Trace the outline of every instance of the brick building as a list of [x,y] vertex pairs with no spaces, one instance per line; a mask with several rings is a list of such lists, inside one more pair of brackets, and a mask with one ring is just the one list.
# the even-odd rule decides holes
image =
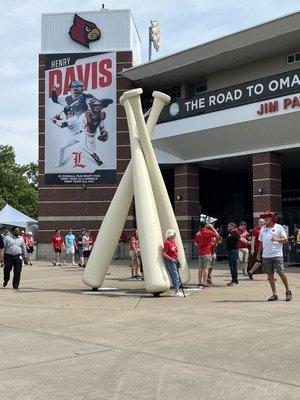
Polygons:
[[300,144],[298,128],[300,120],[300,71],[299,67],[300,57],[300,13],[295,13],[180,52],[124,71],[120,75],[131,80],[135,87],[143,87],[145,103],[149,104],[152,90],[159,90],[168,93],[172,98],[172,104],[165,109],[153,136],[153,143],[174,204],[176,214],[189,254],[193,250],[192,240],[194,232],[198,225],[200,213],[217,218],[219,225],[225,226],[228,221],[240,222],[244,218],[251,227],[263,210],[271,209],[279,214],[282,222],[289,226],[290,232],[294,232],[294,225],[300,223],[300,203],[299,168]]
[[[250,226],[266,208],[281,214],[282,221],[292,230],[300,221],[300,202],[299,171],[300,142],[298,129],[300,118],[300,71],[299,67],[300,57],[300,13],[295,13],[148,63],[139,64],[138,51],[134,46],[123,51],[117,51],[117,99],[126,88],[141,87],[144,92],[143,99],[145,110],[151,105],[151,94],[154,89],[171,94],[172,102],[163,112],[159,124],[154,131],[153,142],[188,254],[192,254],[192,240],[201,213],[215,217],[221,226],[230,220],[246,219]],[[39,222],[41,247],[46,249],[51,231],[56,228],[64,230],[70,227],[76,229],[85,226],[97,231],[118,183],[111,185],[45,185],[44,178],[44,55],[40,54],[40,87],[39,119],[40,154]],[[130,158],[129,138],[123,109],[117,105],[117,182],[123,173]],[[132,206],[125,228],[127,232],[135,224]],[[109,46],[108,50],[121,50]]]
[[[87,20],[97,22],[102,32],[104,43],[100,39],[96,47],[91,47],[90,51],[82,48],[68,37],[68,30],[72,23],[74,13],[60,14],[47,14],[42,16],[42,47],[43,53],[39,55],[39,203],[39,256],[49,258],[51,251],[49,242],[54,230],[58,229],[64,232],[70,228],[76,231],[84,227],[96,234],[100,226],[121,177],[125,170],[130,158],[129,134],[124,109],[118,103],[116,107],[116,125],[117,131],[116,150],[116,177],[115,182],[108,184],[91,184],[81,181],[77,184],[45,184],[45,61],[48,54],[56,53],[59,57],[60,53],[67,54],[93,55],[95,51],[106,52],[116,51],[116,70],[117,74],[123,70],[131,67],[139,61],[140,53],[138,45],[140,41],[131,14],[129,10],[118,10],[114,11],[102,10],[79,14]],[[132,88],[132,82],[126,78],[116,75],[116,99],[118,99],[124,91]],[[134,216],[133,207],[131,207],[125,227],[124,227],[126,233],[134,226]],[[123,24],[123,32],[119,30],[117,21]],[[111,20],[115,22],[115,30],[111,28]]]

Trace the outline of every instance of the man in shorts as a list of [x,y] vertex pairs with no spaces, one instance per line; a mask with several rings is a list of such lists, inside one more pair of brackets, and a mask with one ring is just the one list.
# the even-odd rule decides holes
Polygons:
[[54,266],[61,266],[62,264],[60,258],[62,250],[63,248],[64,250],[65,246],[64,240],[59,230],[56,230],[53,237],[51,238],[51,242],[52,248],[54,252],[54,257],[53,262],[52,262]]
[[[239,257],[238,261],[238,265],[242,268],[243,276],[248,276],[247,272],[247,268],[249,259],[249,252],[248,245],[247,241],[246,243],[240,240],[237,245],[238,249],[238,253]],[[236,230],[237,234],[242,238],[246,239],[248,241],[249,237],[249,233],[247,230],[247,224],[245,221],[241,221],[239,226]]]
[[198,257],[199,263],[198,280],[199,282],[197,286],[200,289],[202,289],[209,286],[208,281],[207,283],[209,269],[212,267],[212,239],[218,237],[219,235],[218,233],[211,224],[206,224],[203,220],[200,224],[200,229],[197,233],[195,237],[195,244],[198,249]]
[[65,236],[66,252],[66,263],[68,258],[69,257],[72,263],[72,265],[76,266],[75,259],[75,250],[76,246],[75,237],[71,229],[69,229],[67,235]]
[[288,239],[285,231],[281,225],[276,223],[277,219],[276,215],[270,211],[265,211],[260,217],[265,220],[265,226],[261,227],[259,238],[260,243],[257,257],[258,261],[262,260],[264,270],[267,274],[273,295],[267,301],[277,301],[278,299],[275,283],[274,274],[276,271],[281,278],[286,290],[286,301],[292,301],[292,293],[290,290],[287,277],[284,271],[283,252],[282,248],[284,243],[287,243]]

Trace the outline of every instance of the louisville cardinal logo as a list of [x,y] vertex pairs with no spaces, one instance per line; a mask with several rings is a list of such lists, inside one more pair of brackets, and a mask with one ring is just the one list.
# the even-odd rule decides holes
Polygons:
[[82,154],[81,152],[74,152],[72,153],[74,165],[73,167],[75,168],[76,167],[85,168],[86,166],[86,164],[83,164],[81,160]]
[[99,28],[92,22],[86,20],[80,17],[79,15],[75,14],[74,17],[73,21],[73,25],[70,27],[69,34],[72,39],[77,42],[88,48],[90,43],[100,39],[101,35],[101,32]]

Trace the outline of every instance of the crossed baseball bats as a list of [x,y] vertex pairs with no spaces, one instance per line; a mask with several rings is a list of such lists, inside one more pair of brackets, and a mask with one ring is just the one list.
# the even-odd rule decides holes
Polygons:
[[167,291],[170,287],[170,280],[161,253],[164,235],[167,229],[174,229],[176,233],[176,242],[178,249],[178,258],[181,266],[180,273],[182,283],[188,283],[190,275],[183,245],[177,222],[168,194],[151,142],[151,136],[163,107],[171,100],[169,96],[155,90],[152,95],[154,99],[147,123],[145,123],[141,103],[141,96],[143,92],[140,88],[124,92],[120,99],[120,103],[125,109],[129,129],[131,153],[132,158],[120,182],[99,230],[94,246],[83,274],[83,282],[92,287],[100,287],[104,280],[126,221],[133,196],[135,200],[136,216],[144,273],[146,291],[155,294]]

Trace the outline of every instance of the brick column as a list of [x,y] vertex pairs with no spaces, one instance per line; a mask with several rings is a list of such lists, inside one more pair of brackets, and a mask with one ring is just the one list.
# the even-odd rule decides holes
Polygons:
[[253,217],[256,222],[259,216],[263,211],[268,209],[272,211],[280,214],[282,210],[281,178],[281,160],[279,154],[269,152],[252,154],[253,187]]
[[184,244],[187,256],[191,256],[193,239],[192,234],[192,217],[199,217],[200,213],[199,196],[199,169],[198,165],[186,164],[175,166],[175,213]]

